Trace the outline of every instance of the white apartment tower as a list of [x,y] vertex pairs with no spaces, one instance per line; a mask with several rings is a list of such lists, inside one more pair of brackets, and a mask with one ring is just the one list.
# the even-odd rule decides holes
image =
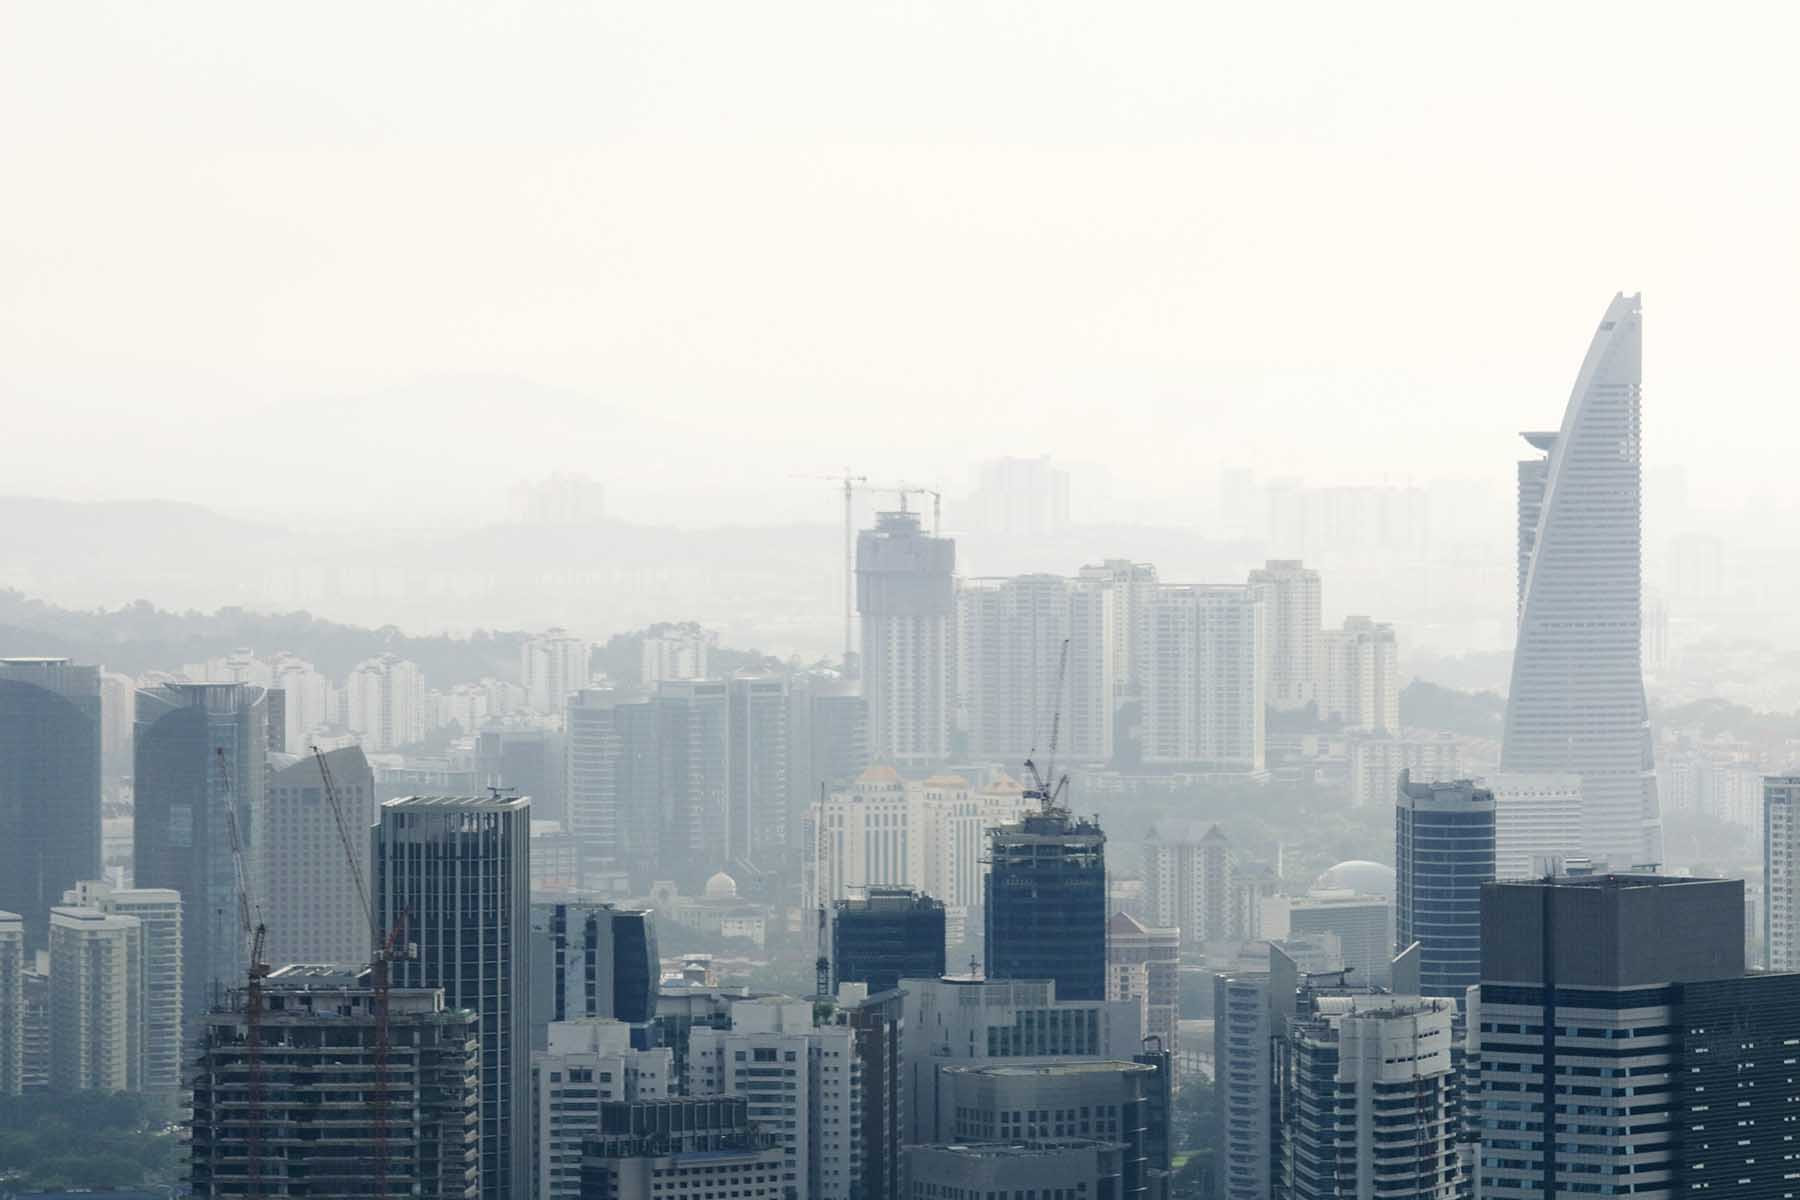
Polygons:
[[[1581,855],[1581,781],[1579,775],[1551,773],[1498,772],[1486,780],[1495,797],[1495,879],[1528,879],[1554,872],[1553,865]],[[1441,774],[1434,779],[1454,778]]]
[[1262,598],[1265,612],[1265,657],[1267,677],[1267,703],[1281,710],[1301,709],[1314,700],[1318,674],[1322,620],[1322,586],[1319,572],[1305,567],[1300,559],[1269,560],[1263,568],[1250,571],[1249,584]]
[[1100,762],[1111,758],[1116,682],[1115,593],[1103,583],[1043,574],[962,581],[958,588],[958,705],[968,730],[970,751],[978,756],[1016,762],[1034,751],[1047,750],[1054,714],[1062,713],[1060,749],[1069,759]]
[[1113,652],[1112,656],[1115,699],[1122,700],[1139,695],[1149,645],[1149,624],[1152,607],[1159,588],[1155,565],[1122,559],[1109,559],[1082,567],[1078,577],[1084,584],[1102,589],[1111,599]]
[[270,756],[272,771],[268,783],[270,839],[268,909],[282,918],[270,924],[268,954],[270,963],[357,964],[368,960],[372,934],[356,888],[357,872],[365,882],[371,877],[366,832],[376,819],[373,772],[361,747],[354,745],[326,752],[324,758],[349,830],[356,859],[354,871],[337,820],[326,797],[319,759],[312,753]]
[[1607,308],[1581,365],[1559,430],[1524,435],[1545,457],[1521,463],[1519,501],[1520,609],[1502,751],[1503,770],[1574,773],[1582,778],[1584,853],[1620,866],[1661,861],[1661,827],[1642,673],[1641,297],[1619,294]]
[[1347,731],[1395,735],[1400,730],[1397,644],[1393,626],[1362,616],[1346,617],[1341,629],[1325,631],[1322,638],[1317,696],[1319,715],[1324,719],[1341,721]]
[[63,1091],[140,1091],[143,1080],[143,931],[138,918],[78,907],[57,906],[50,909],[50,1087]]
[[859,534],[856,556],[857,607],[862,622],[861,675],[870,724],[870,751],[875,759],[900,765],[929,766],[944,760],[948,752],[954,683],[955,623],[955,541],[925,534],[915,512],[880,512],[876,527]]
[[1247,940],[1260,935],[1257,892],[1239,879],[1238,855],[1218,826],[1177,820],[1160,822],[1151,828],[1142,847],[1146,917],[1154,926],[1179,929],[1182,949],[1199,953],[1209,943]]
[[581,1194],[581,1158],[584,1138],[600,1134],[599,1105],[603,1102],[669,1099],[678,1091],[674,1074],[672,1049],[633,1050],[629,1025],[606,1017],[550,1022],[547,1048],[533,1053],[531,1061],[536,1133],[534,1168],[537,1200],[578,1200]]
[[863,1178],[862,1061],[856,1053],[855,1030],[848,1026],[814,1026],[812,1002],[774,995],[732,1003],[730,1030],[694,1027],[690,1033],[687,1069],[689,1095],[745,1097],[751,1120],[777,1136],[784,1150],[783,1179],[792,1200],[849,1200]]
[[1165,586],[1158,591],[1151,614],[1144,696],[1142,752],[1145,763],[1210,767],[1221,771],[1262,771],[1265,761],[1264,618],[1262,600],[1250,586]]
[[521,648],[521,682],[527,694],[529,706],[536,712],[561,715],[569,694],[587,685],[591,678],[590,658],[591,647],[588,642],[559,627],[528,639]]
[[1800,775],[1768,776],[1764,781],[1764,853],[1763,924],[1767,966],[1770,971],[1800,971],[1800,911],[1795,904],[1800,895]]
[[834,793],[813,804],[809,822],[813,832],[812,892],[803,901],[808,911],[845,899],[869,886],[922,888],[926,857],[913,812],[916,796],[891,766],[879,765],[867,769],[846,791]]
[[183,904],[180,894],[172,889],[156,888],[118,889],[99,881],[83,881],[64,895],[65,905],[134,918],[140,923],[142,938],[142,1030],[143,1089],[173,1095],[182,1087],[182,938]]
[[417,665],[390,653],[364,661],[354,668],[347,679],[344,696],[344,724],[362,738],[363,745],[370,750],[389,750],[421,740],[425,733],[426,708],[424,679]]

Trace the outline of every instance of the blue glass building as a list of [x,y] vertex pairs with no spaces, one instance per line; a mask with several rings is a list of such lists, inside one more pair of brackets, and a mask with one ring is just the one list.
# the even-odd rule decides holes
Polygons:
[[837,983],[866,983],[871,995],[895,989],[902,978],[939,978],[946,970],[945,908],[941,902],[910,889],[870,887],[865,897],[837,901],[832,911],[831,962],[835,995]]
[[1400,772],[1396,800],[1396,954],[1417,942],[1420,946],[1420,991],[1422,995],[1458,998],[1481,978],[1481,895],[1483,885],[1495,880],[1495,800],[1492,792],[1469,781],[1412,783],[1409,771]]
[[98,877],[100,868],[101,768],[101,709],[97,668],[71,665],[65,658],[0,659],[0,908],[23,916],[28,943],[39,948],[46,944],[49,909],[79,881]]
[[1018,824],[994,828],[990,842],[990,868],[985,880],[986,975],[994,979],[1053,979],[1058,1000],[1104,1000],[1106,996],[1106,882],[1104,857],[1105,837],[1098,825],[1057,807],[1025,815]]

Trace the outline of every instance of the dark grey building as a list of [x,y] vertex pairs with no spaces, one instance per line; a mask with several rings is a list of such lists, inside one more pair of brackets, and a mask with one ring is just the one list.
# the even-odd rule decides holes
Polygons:
[[582,1154],[582,1200],[740,1200],[780,1200],[789,1190],[782,1182],[784,1151],[774,1134],[762,1132],[750,1119],[747,1100],[730,1096],[630,1102],[608,1101],[599,1103],[599,1134],[587,1140]]
[[767,870],[779,868],[786,858],[791,739],[788,726],[790,714],[787,681],[780,676],[732,678],[728,684],[729,740],[729,770],[726,821],[726,858]]
[[955,609],[955,542],[924,533],[917,514],[902,511],[878,513],[876,527],[858,534],[855,565],[857,608],[861,618],[861,688],[868,705],[872,757],[901,766],[927,767],[943,762],[949,753],[953,681]]
[[854,685],[837,676],[814,674],[795,677],[789,687],[789,809],[787,833],[790,853],[802,849],[804,819],[810,806],[823,792],[847,787],[870,763],[867,706],[861,695],[853,694]]
[[442,988],[446,1005],[476,1013],[481,1041],[481,1200],[524,1200],[532,1194],[533,1114],[529,1067],[529,840],[530,804],[524,797],[417,797],[385,801],[372,834],[377,927],[402,927],[410,953],[393,964],[395,987]]
[[495,787],[512,790],[531,799],[533,815],[540,820],[566,820],[565,802],[566,772],[564,733],[545,729],[482,730],[477,736],[475,764],[477,790]]
[[727,822],[730,763],[730,732],[728,686],[724,680],[661,681],[655,697],[658,800],[661,839],[660,870],[692,892],[728,861],[729,835]]
[[609,1017],[643,1028],[632,1035],[639,1048],[650,1047],[661,970],[652,911],[620,909],[599,901],[537,897],[531,904],[530,956],[531,970],[531,1046],[534,1051],[546,1047],[548,1023],[590,1017]]
[[1793,1193],[1790,1132],[1800,1120],[1800,1099],[1791,1085],[1793,1045],[1800,1039],[1800,974],[1744,974],[1743,881],[1627,874],[1488,884],[1482,895],[1483,972],[1474,1013],[1479,1064],[1480,1194],[1500,1200],[1581,1193],[1652,1196],[1723,1194],[1755,1200]]
[[831,959],[833,995],[843,983],[864,983],[872,994],[893,990],[902,978],[937,978],[946,970],[945,911],[942,902],[907,888],[869,887],[864,897],[836,901],[831,913]]
[[1095,822],[1073,818],[1065,809],[1049,809],[1025,815],[1018,824],[994,828],[990,840],[990,867],[984,881],[986,975],[994,979],[1053,979],[1058,1000],[1106,1000],[1106,904],[1105,836]]
[[135,746],[134,883],[139,888],[170,888],[182,896],[183,1014],[192,1022],[246,978],[246,948],[240,925],[230,826],[234,818],[253,895],[268,898],[267,711],[264,688],[240,683],[177,683],[137,692]]
[[100,875],[101,751],[101,706],[98,670],[57,658],[0,658],[0,907],[23,917],[27,946],[41,948],[47,944],[48,912],[76,882]]
[[1396,801],[1396,839],[1395,954],[1419,942],[1421,995],[1459,998],[1481,978],[1481,888],[1495,879],[1495,804],[1492,792],[1469,781],[1412,783],[1408,770],[1400,771]]

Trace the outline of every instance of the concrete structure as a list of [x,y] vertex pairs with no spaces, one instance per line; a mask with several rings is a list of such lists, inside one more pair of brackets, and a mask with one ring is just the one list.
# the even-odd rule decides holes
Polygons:
[[1039,747],[1047,745],[1053,716],[1061,711],[1061,751],[1074,761],[1106,762],[1112,757],[1117,674],[1114,591],[1101,582],[1041,574],[1004,578],[965,580],[958,582],[957,700],[972,755],[1017,763]]
[[590,643],[558,627],[527,639],[521,648],[521,683],[525,690],[529,707],[538,713],[562,714],[571,693],[588,686],[592,676],[590,661],[592,650]]
[[479,792],[498,787],[532,799],[534,820],[564,820],[567,765],[565,738],[561,731],[539,725],[522,727],[484,728],[474,737],[474,791]]
[[989,1064],[946,1068],[940,1109],[954,1114],[949,1138],[961,1141],[1028,1143],[1076,1138],[1100,1139],[1120,1146],[1119,1196],[1124,1200],[1143,1200],[1150,1191],[1149,1142],[1167,1134],[1151,1132],[1154,1067],[1127,1060],[1099,1060],[1082,1062]]
[[1562,862],[1581,855],[1581,784],[1579,776],[1569,774],[1500,772],[1485,779],[1495,799],[1495,870],[1497,879],[1526,879],[1545,874],[1547,863]]
[[1629,874],[1490,884],[1482,894],[1483,965],[1478,1020],[1481,1138],[1480,1194],[1493,1200],[1575,1194],[1601,1184],[1650,1198],[1718,1194],[1749,1198],[1780,1197],[1792,1190],[1789,1132],[1800,1115],[1800,1102],[1789,1085],[1791,1048],[1800,1035],[1800,974],[1745,974],[1742,882]]
[[1298,710],[1316,701],[1320,669],[1322,614],[1322,586],[1319,573],[1296,559],[1274,559],[1249,574],[1249,585],[1263,601],[1265,620],[1265,661],[1267,704],[1280,710]]
[[1078,577],[1086,586],[1103,590],[1111,600],[1113,648],[1112,653],[1115,707],[1140,703],[1150,644],[1149,628],[1151,613],[1159,587],[1157,570],[1153,564],[1133,562],[1125,559],[1108,559],[1081,567]]
[[[194,1076],[190,1179],[195,1198],[307,1195],[366,1200],[399,1194],[434,1200],[475,1200],[479,1195],[479,1036],[474,1013],[446,1008],[438,989],[393,988],[388,998],[388,1051],[380,1049],[375,992],[368,972],[333,966],[294,965],[278,969],[264,982],[264,1008],[257,1021],[257,1099],[252,1110],[248,1018],[243,990],[206,1017]],[[354,1082],[380,1074],[385,1104],[373,1111]]]
[[138,919],[142,934],[142,1021],[143,1091],[161,1093],[161,1098],[173,1102],[183,1085],[182,948],[183,903],[179,894],[170,889],[119,889],[98,881],[83,881],[64,895],[65,904]]
[[709,677],[709,653],[718,645],[718,633],[691,623],[655,625],[642,637],[640,656],[640,683],[645,686],[652,686],[663,681],[704,679]]
[[1198,956],[1209,943],[1249,940],[1262,935],[1253,890],[1245,881],[1237,853],[1218,826],[1204,822],[1159,821],[1149,832],[1141,849],[1145,881],[1145,916],[1154,926],[1178,928],[1184,953]]
[[852,1030],[854,1050],[860,1066],[862,1104],[858,1119],[862,1130],[860,1195],[864,1197],[892,1197],[900,1194],[901,1148],[905,1096],[901,1080],[901,1036],[904,1018],[903,995],[895,989],[871,995],[861,984],[846,984],[837,989],[829,1021]]
[[492,797],[411,797],[383,802],[372,835],[376,927],[387,930],[399,925],[416,952],[392,965],[396,987],[442,989],[446,1005],[474,1012],[481,1044],[480,1173],[482,1200],[522,1200],[530,1195],[533,1138],[529,1066],[529,800]]
[[1121,911],[1110,917],[1107,930],[1107,1001],[1137,1000],[1144,1005],[1144,1036],[1160,1038],[1163,1049],[1173,1056],[1179,1056],[1180,958],[1180,932],[1177,928],[1147,926]]
[[654,1021],[661,969],[653,911],[623,908],[578,897],[536,896],[530,905],[530,1044],[533,1050],[545,1049],[550,1024],[591,1018],[610,1018],[645,1029]]
[[812,868],[803,897],[803,906],[809,910],[832,905],[871,886],[906,887],[919,885],[924,864],[922,854],[914,848],[918,833],[913,804],[905,783],[891,766],[876,765],[863,772],[848,790],[831,794],[814,805],[809,817]]
[[830,910],[830,955],[832,995],[845,983],[862,984],[870,994],[893,990],[903,978],[940,977],[946,969],[945,910],[941,902],[908,888],[870,888],[863,897],[837,901]]
[[954,685],[955,621],[955,541],[924,534],[916,514],[902,511],[878,513],[876,528],[859,534],[856,555],[857,608],[861,618],[861,678],[869,712],[871,752],[875,759],[900,765],[929,766],[942,761],[949,752],[950,710]]
[[[661,772],[654,790],[648,792],[662,818],[658,865],[665,875],[691,887],[727,863],[729,847],[727,820],[730,785],[730,721],[728,684],[724,681],[666,681],[658,685],[653,704],[656,723],[654,749]],[[634,737],[633,753],[644,750],[644,740]],[[633,803],[642,802],[647,796],[640,788]]]
[[[371,936],[337,819],[325,796],[321,771],[315,755],[270,755],[268,830],[272,839],[267,890],[260,898],[267,912],[276,916],[269,922],[268,961],[275,963],[359,963],[369,958]],[[327,763],[358,860],[356,870],[366,883],[369,876],[366,831],[375,819],[374,776],[361,747],[353,746],[327,752]]]
[[1368,616],[1349,616],[1340,629],[1326,631],[1322,636],[1317,693],[1319,715],[1322,719],[1340,722],[1347,731],[1393,735],[1400,731],[1398,700],[1400,688],[1396,638],[1392,625],[1374,622]]
[[583,1149],[581,1197],[585,1200],[716,1200],[725,1195],[735,1200],[784,1200],[795,1195],[779,1142],[750,1119],[748,1104],[743,1099],[710,1097],[635,1102],[602,1102],[599,1107],[600,1134],[588,1139]]
[[733,1096],[747,1099],[749,1119],[775,1133],[783,1149],[782,1179],[792,1200],[848,1200],[859,1189],[862,1171],[862,1069],[852,1030],[843,1026],[814,1026],[811,1002],[778,996],[733,1002],[729,1031],[695,1027],[690,1034],[687,1069],[688,1093],[693,1096]]
[[975,485],[969,500],[969,519],[982,532],[1014,538],[1056,538],[1067,532],[1070,518],[1069,502],[1070,472],[1054,466],[1048,455],[1034,458],[1006,457],[979,462],[973,472]]
[[574,1200],[581,1195],[582,1155],[585,1139],[601,1134],[600,1109],[603,1103],[667,1100],[677,1091],[671,1049],[632,1049],[631,1026],[604,1017],[552,1022],[547,1029],[547,1046],[531,1054],[535,1124],[534,1171],[536,1200]]
[[903,1200],[942,1200],[958,1196],[992,1196],[999,1200],[1080,1200],[1120,1194],[1124,1146],[1112,1140],[1071,1138],[1013,1142],[965,1142],[907,1147],[904,1153]]
[[23,1086],[23,1052],[25,1012],[24,984],[25,966],[25,930],[23,918],[17,913],[0,911],[0,1096],[19,1095]]
[[786,679],[779,676],[733,678],[729,683],[729,761],[725,858],[768,870],[783,866],[787,856],[790,757],[789,704]]
[[656,758],[634,743],[632,735],[648,723],[631,719],[649,708],[642,700],[629,701],[611,689],[582,689],[570,694],[565,714],[566,777],[564,826],[575,840],[581,862],[601,869],[624,866],[637,859],[648,874],[658,848],[654,837],[653,812],[645,812],[632,786],[635,777]]
[[1359,807],[1376,804],[1385,806],[1394,795],[1400,773],[1409,770],[1412,778],[1423,781],[1462,778],[1459,742],[1454,734],[1441,733],[1428,736],[1402,737],[1356,736],[1348,739],[1346,753],[1352,805]]
[[1495,801],[1493,793],[1468,781],[1415,783],[1403,772],[1398,785],[1396,804],[1396,839],[1395,952],[1420,943],[1420,988],[1425,996],[1460,997],[1481,978],[1481,888],[1495,879]]
[[1142,1005],[1137,1001],[1070,1001],[1061,999],[1052,980],[989,980],[959,976],[951,978],[902,981],[901,1084],[906,1100],[904,1141],[910,1144],[949,1141],[954,1110],[945,1110],[943,1073],[950,1067],[1018,1060],[1129,1059],[1142,1050]]
[[1296,994],[1299,976],[1294,963],[1279,947],[1271,947],[1268,971],[1215,976],[1214,984],[1214,1071],[1217,1119],[1217,1195],[1226,1200],[1266,1200],[1273,1195],[1281,1170],[1281,1124],[1278,1117],[1280,1096],[1276,1085],[1276,1051],[1296,1013]]
[[1067,810],[1047,807],[1038,812],[1027,811],[1017,823],[992,830],[989,845],[989,865],[984,902],[986,973],[994,979],[1050,979],[1064,1000],[1103,1000],[1106,996],[1106,942],[1107,900],[1104,833],[1094,821],[1073,817]]
[[1584,853],[1620,865],[1661,862],[1661,829],[1642,672],[1641,463],[1641,297],[1619,294],[1611,301],[1582,363],[1559,432],[1525,435],[1547,457],[1531,471],[1530,488],[1522,465],[1520,500],[1520,612],[1500,765],[1507,771],[1569,772],[1582,777]]
[[366,750],[390,750],[422,740],[426,733],[427,708],[424,678],[417,664],[389,652],[359,663],[350,673],[345,684],[343,724],[360,736]]
[[870,763],[868,709],[864,698],[850,690],[855,686],[840,675],[821,671],[792,676],[789,682],[789,848],[805,856],[810,848],[806,818],[811,806],[823,795],[847,787]]
[[1294,899],[1288,914],[1290,939],[1298,939],[1328,935],[1335,937],[1340,949],[1342,966],[1352,971],[1355,982],[1382,988],[1390,983],[1390,965],[1396,940],[1394,903],[1391,897],[1366,895],[1346,890],[1315,890],[1305,897]]
[[1763,933],[1767,968],[1774,971],[1800,971],[1800,880],[1800,775],[1768,776],[1764,781],[1764,818]]
[[1461,1081],[1455,1066],[1453,1032],[1456,1001],[1409,996],[1324,996],[1315,1001],[1315,1012],[1293,1024],[1288,1040],[1285,1079],[1282,1192],[1290,1200],[1383,1200],[1390,1197],[1449,1200],[1463,1194],[1463,1168],[1458,1156]]
[[1266,694],[1263,605],[1259,594],[1248,586],[1164,586],[1159,589],[1151,606],[1144,666],[1141,753],[1145,764],[1200,766],[1240,772],[1260,772],[1265,766]]
[[144,1044],[144,945],[142,924],[134,917],[71,906],[56,906],[50,913],[50,1087],[60,1091],[140,1091],[143,1086]]
[[268,896],[267,705],[264,689],[243,683],[165,684],[136,694],[133,882],[140,888],[172,889],[182,897],[183,1020],[192,1022],[245,977],[247,948],[240,927],[230,825],[235,821],[253,894]]
[[50,908],[79,880],[98,877],[101,870],[101,753],[102,719],[99,671],[59,658],[0,658],[0,907],[22,916],[28,944],[33,950],[46,944]]

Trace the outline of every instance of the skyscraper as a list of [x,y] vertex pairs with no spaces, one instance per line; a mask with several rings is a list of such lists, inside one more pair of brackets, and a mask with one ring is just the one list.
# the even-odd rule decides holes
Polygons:
[[990,864],[985,897],[985,932],[986,974],[993,979],[1054,980],[1058,997],[1069,1001],[1106,999],[1106,904],[1105,836],[1096,823],[1073,817],[1066,809],[1045,807],[1042,811],[1025,813],[1017,824],[995,828],[990,836]]
[[0,910],[0,1096],[16,1095],[22,1090],[23,1076],[25,938],[23,918],[18,914]]
[[235,822],[253,895],[267,897],[267,714],[264,688],[242,683],[180,683],[138,692],[136,703],[134,881],[141,888],[169,888],[182,896],[183,1015],[191,1021],[245,978],[247,949],[240,928],[230,825]]
[[1303,708],[1314,699],[1318,676],[1322,617],[1322,586],[1318,571],[1304,567],[1300,559],[1268,560],[1263,568],[1251,570],[1248,584],[1262,597],[1265,615],[1265,657],[1267,676],[1267,704],[1283,711]]
[[1229,771],[1253,772],[1264,769],[1266,733],[1263,606],[1260,598],[1250,586],[1164,586],[1158,590],[1150,613],[1148,647],[1141,686],[1143,697],[1142,758],[1147,764],[1202,765]]
[[788,848],[788,774],[790,769],[789,706],[786,680],[778,676],[733,678],[728,684],[729,744],[728,793],[726,803],[726,859],[747,863],[768,871],[783,864]]
[[101,743],[102,718],[98,670],[53,658],[0,658],[0,907],[23,917],[28,943],[39,948],[46,943],[49,909],[79,880],[98,876],[100,869]]
[[1581,854],[1581,804],[1580,777],[1560,774],[1500,772],[1487,779],[1495,796],[1496,879],[1526,879],[1546,873],[1547,864],[1565,861]]
[[856,557],[857,608],[862,620],[861,675],[869,712],[871,753],[875,758],[901,765],[931,765],[948,755],[953,675],[955,606],[955,542],[923,533],[917,514],[903,511],[878,513],[876,528],[859,534]]
[[[353,880],[368,878],[366,829],[375,821],[374,775],[360,746],[350,746],[328,752],[325,757],[352,841],[347,853],[338,819],[326,797],[319,762],[315,755],[271,755],[268,826],[273,848],[269,856],[269,888],[262,898],[269,913],[278,915],[269,925],[267,956],[270,963],[362,963],[369,957],[371,931]],[[354,874],[348,853],[358,856]]]
[[476,1013],[481,1044],[480,1173],[482,1200],[523,1200],[531,1194],[532,1140],[529,1062],[529,801],[519,797],[411,797],[384,802],[372,834],[377,928],[403,927],[405,942],[417,951],[393,963],[394,987],[443,989],[445,1005]]
[[59,1091],[139,1091],[143,1083],[144,977],[142,924],[134,917],[71,906],[56,906],[50,915],[50,1086]]
[[831,947],[832,995],[844,983],[860,983],[872,994],[893,990],[902,978],[936,978],[945,972],[945,911],[943,903],[907,888],[870,888],[863,897],[838,900],[831,909]]
[[570,696],[566,710],[565,737],[567,772],[564,823],[577,844],[582,861],[598,866],[619,866],[632,850],[621,810],[622,760],[626,744],[618,715],[622,697],[610,689],[581,689]]
[[1375,622],[1366,616],[1354,615],[1346,618],[1341,628],[1322,633],[1317,693],[1318,711],[1323,719],[1339,721],[1349,731],[1395,735],[1399,730],[1399,677],[1397,643],[1393,625]]
[[83,881],[64,896],[65,904],[85,909],[135,918],[141,925],[143,997],[141,1006],[142,1030],[143,1089],[173,1103],[183,1083],[182,972],[182,899],[174,890],[142,888],[116,889],[100,881]]
[[1800,775],[1767,776],[1764,781],[1764,856],[1763,927],[1768,969],[1775,971],[1800,971],[1800,871]]
[[425,680],[417,664],[389,652],[357,664],[347,679],[344,696],[344,724],[362,737],[365,746],[373,750],[389,750],[421,740],[426,732]]
[[622,909],[604,903],[574,898],[536,897],[531,904],[530,931],[531,1003],[531,1045],[542,1050],[549,1023],[593,1017],[611,1018],[635,1026],[647,1026],[655,1017],[660,967],[653,911]]
[[1408,772],[1401,772],[1396,803],[1396,953],[1420,943],[1420,992],[1426,996],[1458,998],[1481,978],[1481,888],[1495,879],[1495,805],[1493,793],[1468,781],[1412,783]]
[[561,713],[571,693],[588,685],[592,674],[590,666],[591,645],[561,628],[553,628],[542,634],[528,638],[521,648],[521,682],[527,693],[527,702],[533,710],[544,713]]
[[1520,468],[1520,610],[1500,765],[1508,771],[1571,772],[1581,776],[1584,852],[1621,866],[1661,861],[1661,833],[1641,661],[1641,367],[1642,325],[1640,297],[1620,294],[1608,307],[1585,356],[1559,431],[1525,435],[1547,457]]

